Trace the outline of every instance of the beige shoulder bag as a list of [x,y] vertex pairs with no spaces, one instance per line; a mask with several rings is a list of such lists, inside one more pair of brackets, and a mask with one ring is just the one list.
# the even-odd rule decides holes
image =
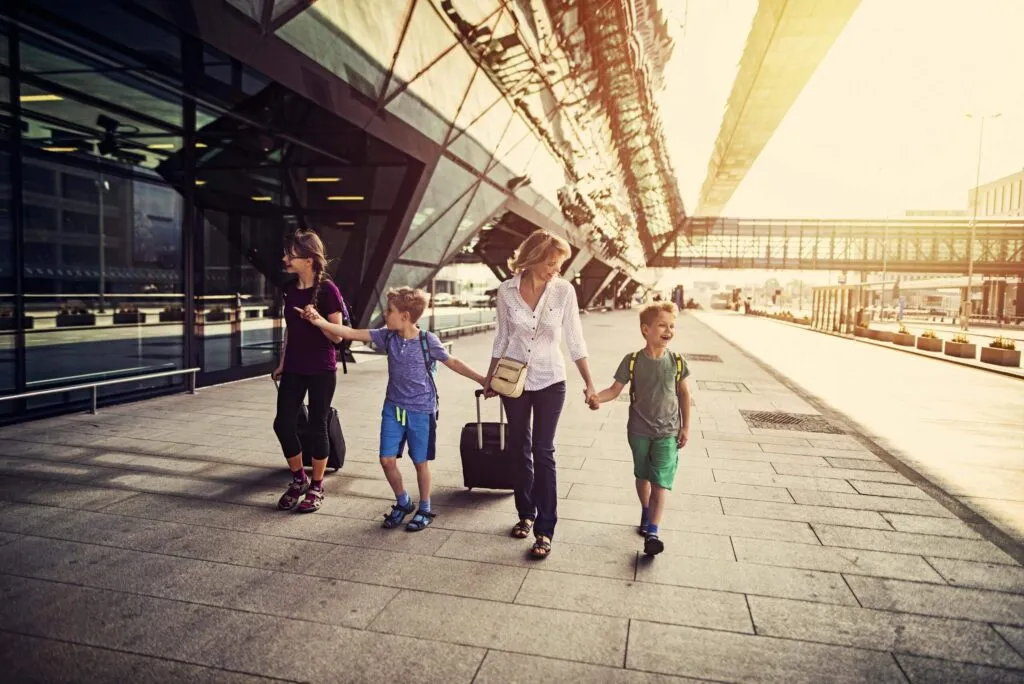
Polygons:
[[[524,391],[529,361],[523,362],[503,356],[499,361],[490,382],[490,389],[500,395],[510,398],[519,398]],[[537,306],[538,318],[532,341],[535,341],[539,332],[546,302],[552,283],[548,283],[542,296]],[[532,353],[533,343],[530,347]]]

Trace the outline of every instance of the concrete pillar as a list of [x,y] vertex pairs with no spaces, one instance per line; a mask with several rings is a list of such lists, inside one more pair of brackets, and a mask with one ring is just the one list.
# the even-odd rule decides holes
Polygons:
[[1021,279],[1016,286],[1015,303],[1013,309],[1016,317],[1020,318],[1024,318],[1024,279]]
[[1006,312],[1006,293],[1008,283],[1004,280],[995,282],[996,299],[995,304],[995,314],[997,322],[1001,322]]

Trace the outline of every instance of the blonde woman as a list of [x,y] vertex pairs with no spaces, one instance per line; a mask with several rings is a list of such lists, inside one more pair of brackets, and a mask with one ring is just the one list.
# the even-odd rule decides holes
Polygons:
[[514,491],[519,521],[511,530],[512,537],[524,539],[533,531],[536,539],[531,551],[533,557],[544,558],[549,555],[557,518],[556,470],[554,443],[558,422],[566,397],[566,369],[560,346],[564,334],[571,358],[575,363],[585,385],[584,398],[588,403],[596,394],[589,370],[576,294],[572,284],[559,277],[563,263],[571,254],[568,242],[543,230],[530,235],[518,248],[508,263],[515,277],[499,285],[497,293],[497,332],[492,351],[492,360],[485,384],[487,396],[496,396],[489,383],[501,358],[508,358],[527,363],[525,389],[519,398],[501,397],[509,422],[508,445],[511,453],[522,457],[520,479]]

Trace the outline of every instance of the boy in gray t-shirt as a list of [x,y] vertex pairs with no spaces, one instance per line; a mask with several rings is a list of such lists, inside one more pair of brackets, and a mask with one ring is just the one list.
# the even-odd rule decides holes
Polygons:
[[686,379],[690,371],[681,356],[668,350],[667,345],[674,335],[675,305],[668,301],[647,305],[640,313],[641,332],[647,343],[644,349],[626,355],[618,366],[612,385],[599,393],[589,406],[596,411],[601,403],[616,399],[626,385],[630,384],[630,407],[627,428],[627,437],[633,454],[637,493],[642,507],[639,531],[645,537],[644,550],[647,555],[656,555],[665,549],[657,530],[664,510],[666,492],[672,489],[678,462],[678,452],[688,441],[690,397]]

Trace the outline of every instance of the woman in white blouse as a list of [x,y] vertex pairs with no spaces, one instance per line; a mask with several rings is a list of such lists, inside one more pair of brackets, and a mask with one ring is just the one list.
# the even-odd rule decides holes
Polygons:
[[502,397],[509,424],[508,446],[511,454],[522,454],[521,478],[514,492],[519,521],[512,529],[512,537],[527,538],[532,530],[536,539],[530,553],[542,559],[550,553],[557,517],[556,469],[554,455],[555,433],[566,395],[566,370],[560,347],[563,333],[570,353],[585,384],[584,397],[586,401],[596,394],[590,375],[575,289],[572,284],[559,277],[563,263],[571,254],[569,245],[562,239],[545,231],[536,231],[522,243],[508,263],[515,277],[499,285],[497,293],[497,334],[493,345],[492,360],[485,385],[488,396],[495,396],[489,385],[500,358],[508,358],[527,363],[525,389],[519,398]]

